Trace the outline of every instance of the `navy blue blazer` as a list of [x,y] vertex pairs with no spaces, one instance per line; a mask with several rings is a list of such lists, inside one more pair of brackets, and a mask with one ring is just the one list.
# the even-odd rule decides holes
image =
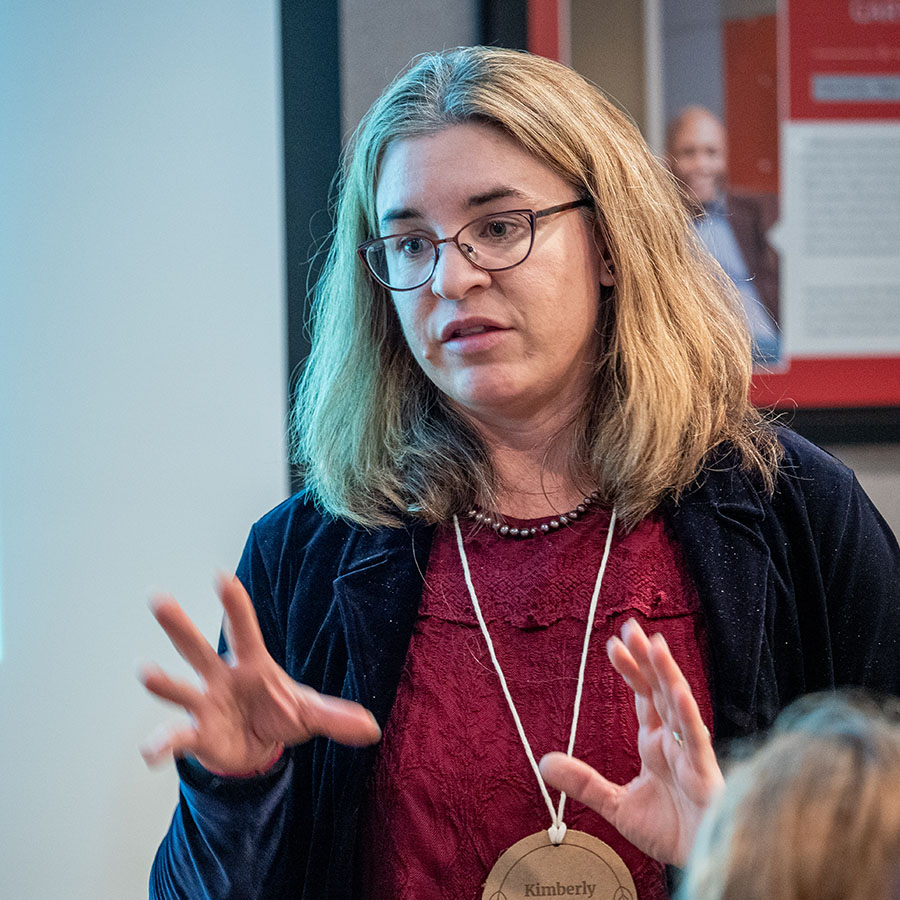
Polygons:
[[[716,454],[693,487],[662,509],[679,542],[703,606],[710,645],[711,685],[717,739],[731,739],[769,726],[782,706],[801,694],[851,684],[900,695],[900,550],[893,535],[845,465],[788,430],[778,430],[786,453],[772,498],[725,453]],[[433,530],[422,525],[368,531],[320,514],[302,493],[280,505],[254,525],[237,573],[253,599],[268,648],[291,676],[324,692],[356,700],[371,710],[383,728],[389,716],[418,610]],[[151,876],[151,898],[174,898],[350,898],[359,895],[353,883],[358,815],[376,748],[350,748],[319,738],[289,750],[269,773],[253,779],[221,779],[190,761],[180,761],[181,797],[170,829],[159,850]]]

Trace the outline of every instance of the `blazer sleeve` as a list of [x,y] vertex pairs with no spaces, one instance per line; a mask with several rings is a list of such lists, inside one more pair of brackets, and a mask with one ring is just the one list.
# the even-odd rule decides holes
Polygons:
[[840,685],[861,685],[878,692],[900,695],[900,549],[892,531],[851,473],[842,516],[836,523],[833,538],[828,534],[820,546],[832,637],[836,683]]
[[[180,782],[179,800],[171,825],[156,855],[151,872],[149,897],[153,900],[181,900],[185,898],[260,900],[290,896],[290,886],[299,883],[296,868],[302,855],[302,841],[295,813],[296,785],[294,781],[295,751],[289,748],[271,770],[261,776],[245,778],[220,777],[209,772],[191,758],[177,761]],[[267,646],[275,659],[284,664],[284,639],[275,605],[269,576],[254,528],[248,540],[237,573],[252,598]],[[220,654],[225,644],[220,637]]]

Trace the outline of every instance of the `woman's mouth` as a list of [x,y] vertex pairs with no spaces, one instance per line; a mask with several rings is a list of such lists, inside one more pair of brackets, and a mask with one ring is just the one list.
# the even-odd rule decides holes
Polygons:
[[511,330],[489,323],[480,322],[478,323],[464,324],[446,329],[442,340],[443,346],[454,352],[461,353],[477,353],[490,350],[503,340],[504,335]]
[[480,334],[484,333],[490,330],[497,330],[495,326],[479,325],[457,329],[452,332],[449,339],[451,340],[458,338],[467,337],[471,335]]

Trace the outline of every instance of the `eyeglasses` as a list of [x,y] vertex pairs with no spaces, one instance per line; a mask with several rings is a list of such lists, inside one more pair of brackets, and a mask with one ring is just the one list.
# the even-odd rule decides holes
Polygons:
[[511,210],[480,217],[465,225],[452,237],[435,240],[418,233],[402,233],[374,239],[361,243],[357,250],[362,261],[377,281],[391,290],[404,291],[415,289],[430,281],[436,269],[442,244],[454,243],[466,259],[476,268],[489,272],[508,270],[527,260],[533,246],[537,219],[593,204],[589,198],[582,198],[538,211],[527,209]]

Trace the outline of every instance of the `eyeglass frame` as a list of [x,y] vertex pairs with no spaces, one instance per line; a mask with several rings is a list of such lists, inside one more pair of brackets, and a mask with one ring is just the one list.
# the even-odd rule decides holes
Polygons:
[[[524,263],[529,257],[534,245],[537,219],[577,208],[593,205],[593,200],[587,196],[576,200],[556,205],[537,211],[529,209],[520,209],[504,210],[479,216],[462,226],[455,235],[438,240],[422,235],[415,235],[432,245],[434,253],[432,269],[424,280],[410,287],[402,288],[393,287],[382,280],[374,271],[367,259],[367,252],[370,247],[378,243],[409,234],[414,232],[401,232],[367,240],[358,245],[357,252],[365,268],[378,283],[389,290],[398,292],[415,290],[427,284],[434,275],[439,261],[441,244],[454,243],[464,258],[475,268],[487,272],[507,271]],[[522,259],[512,265],[493,268],[485,267],[473,261],[459,241],[459,235],[474,223],[495,216],[509,215],[513,213],[527,215],[530,225],[530,240],[528,249]]]

